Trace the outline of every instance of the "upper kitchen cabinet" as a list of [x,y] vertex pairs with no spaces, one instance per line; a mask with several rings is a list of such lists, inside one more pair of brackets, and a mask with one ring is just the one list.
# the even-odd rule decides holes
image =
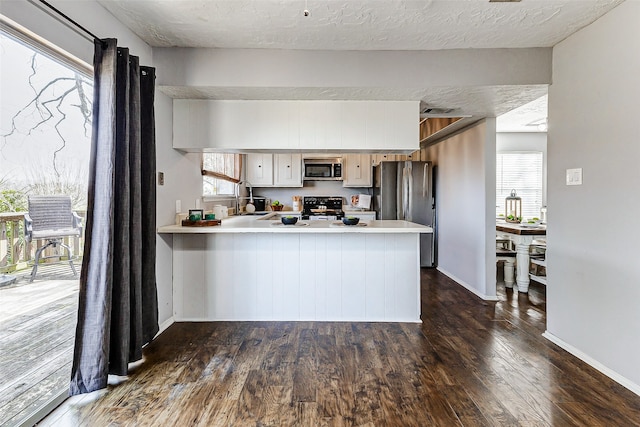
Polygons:
[[302,156],[299,154],[287,153],[285,154],[274,154],[274,177],[273,182],[276,187],[303,187],[302,174]]
[[274,181],[273,178],[273,154],[256,153],[246,155],[246,180],[253,186],[260,186],[264,187],[269,186],[273,186]]
[[371,187],[373,183],[372,178],[372,159],[370,154],[351,154],[343,157],[343,166],[345,169],[345,174],[343,184],[344,187]]
[[384,150],[408,154],[419,148],[419,105],[417,101],[268,101],[246,100],[188,100],[174,99],[174,130],[173,147],[185,151],[223,151],[240,152],[285,150],[290,151],[351,151],[368,152]]
[[298,153],[266,154],[268,153],[251,153],[246,155],[246,179],[252,186],[259,187],[303,187],[302,174],[302,156]]

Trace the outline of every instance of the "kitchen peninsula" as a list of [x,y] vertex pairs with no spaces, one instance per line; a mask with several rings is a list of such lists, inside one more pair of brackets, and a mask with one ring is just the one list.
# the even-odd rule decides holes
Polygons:
[[347,226],[335,221],[300,221],[295,225],[283,225],[273,213],[262,216],[238,216],[223,220],[220,226],[202,227],[165,226],[158,229],[159,233],[173,234],[173,295],[174,321],[284,320],[420,322],[420,291],[419,234],[434,232],[430,227],[399,220],[368,221],[355,226]]

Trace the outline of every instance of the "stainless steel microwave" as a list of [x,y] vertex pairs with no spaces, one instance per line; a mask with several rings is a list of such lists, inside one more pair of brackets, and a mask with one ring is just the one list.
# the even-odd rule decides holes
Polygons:
[[313,180],[317,181],[328,180],[343,180],[342,159],[340,158],[304,158],[304,169],[303,174],[304,180],[312,181]]

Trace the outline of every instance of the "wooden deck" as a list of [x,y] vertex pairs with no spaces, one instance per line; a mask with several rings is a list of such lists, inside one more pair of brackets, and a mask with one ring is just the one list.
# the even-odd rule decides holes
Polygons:
[[499,288],[500,302],[484,302],[435,270],[422,270],[422,324],[322,322],[230,322],[176,323],[144,349],[144,362],[134,367],[128,377],[102,391],[69,399],[42,422],[41,426],[367,426],[640,426],[640,398],[542,337],[545,326],[545,287],[533,283],[528,295]]
[[73,351],[73,344],[77,314],[78,289],[79,283],[78,278],[74,277],[67,263],[39,266],[37,278],[33,283],[29,283],[30,268],[13,274],[18,278],[14,284],[0,288],[0,379],[0,426],[14,426],[63,390],[68,389]]

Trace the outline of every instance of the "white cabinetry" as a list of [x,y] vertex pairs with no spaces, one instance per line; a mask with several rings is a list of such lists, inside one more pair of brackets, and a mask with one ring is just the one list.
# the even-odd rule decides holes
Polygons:
[[273,186],[273,154],[254,153],[256,154],[248,154],[246,157],[246,180],[250,182],[252,186]]
[[366,152],[386,150],[409,153],[419,149],[419,105],[417,101],[339,101],[231,100],[187,100],[175,99],[173,103],[174,113],[174,124],[173,147],[185,151],[202,151],[206,149],[218,151],[241,152],[272,150],[337,151],[346,150]]
[[251,153],[246,155],[246,180],[250,182],[252,186],[261,187],[302,187],[302,178],[301,155],[297,153],[274,154],[256,153]]
[[286,153],[288,154],[274,154],[274,175],[273,184],[277,187],[302,187],[302,177],[301,154]]
[[344,187],[372,187],[372,168],[371,155],[367,154],[351,154],[343,157],[343,166],[345,169],[345,174],[343,184]]
[[371,221],[376,219],[376,215],[375,211],[353,211],[345,210],[344,213],[346,217],[354,217],[358,218],[362,221]]
[[373,165],[375,166],[379,165],[383,161],[406,161],[417,160],[419,159],[414,159],[412,154],[407,155],[397,154],[377,154],[372,156],[373,158]]

